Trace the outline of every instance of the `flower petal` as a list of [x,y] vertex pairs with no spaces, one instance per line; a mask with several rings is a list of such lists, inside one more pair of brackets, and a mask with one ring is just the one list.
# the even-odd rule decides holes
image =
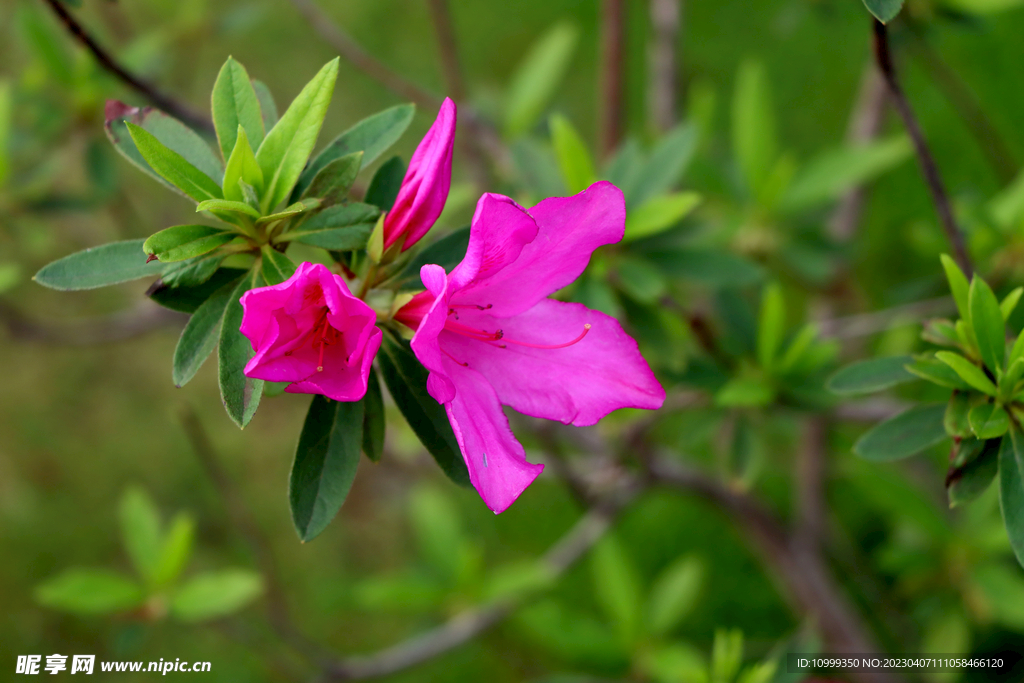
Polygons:
[[244,312],[240,330],[252,343],[254,351],[270,325],[275,310],[282,308],[293,298],[293,292],[302,289],[307,282],[316,277],[314,269],[318,267],[326,269],[323,265],[302,262],[292,276],[280,284],[252,289],[244,293],[240,300]]
[[375,356],[382,342],[383,334],[379,328],[372,327],[366,343],[359,351],[355,363],[343,363],[344,358],[331,359],[325,354],[323,371],[314,371],[303,381],[292,383],[284,390],[289,393],[298,393],[321,394],[332,399],[344,402],[361,400],[366,393],[368,385],[368,376]]
[[[524,414],[581,426],[594,424],[611,411],[626,407],[660,409],[665,397],[664,390],[639,352],[636,341],[626,334],[615,319],[576,303],[567,303],[548,299],[515,317],[499,318],[474,309],[460,311],[460,324],[488,332],[503,331],[500,342],[481,341],[446,330],[439,335],[440,347],[485,377],[497,393],[501,402]],[[559,345],[574,340],[583,332],[585,323],[592,326],[578,343],[560,348],[536,348],[522,344]]]
[[421,279],[435,299],[420,322],[411,342],[411,347],[417,358],[429,371],[427,386],[428,393],[440,403],[446,403],[455,396],[455,387],[447,375],[443,361],[444,356],[438,344],[438,336],[444,327],[448,312],[448,279],[443,268],[438,265],[424,265],[421,269]]
[[481,282],[498,274],[516,262],[524,248],[538,236],[538,226],[532,217],[520,206],[511,199],[499,194],[488,193],[480,196],[471,225],[471,233],[466,255],[461,263],[455,267],[450,275],[450,292],[453,293],[464,287]]
[[[545,199],[529,211],[540,228],[536,238],[526,244],[516,260],[484,281],[477,280],[457,296],[453,293],[453,302],[463,301],[493,306],[492,313],[499,316],[512,316],[529,309],[542,299],[573,282],[585,269],[596,247],[621,241],[624,233],[625,207],[622,191],[607,181],[601,181],[573,197]],[[501,226],[487,226],[481,231],[489,236],[495,230],[501,230]]]
[[525,451],[512,432],[494,390],[480,373],[445,358],[446,369],[457,387],[456,395],[445,407],[468,469],[471,481],[488,507],[497,514],[507,509],[543,470],[544,465],[527,463]]

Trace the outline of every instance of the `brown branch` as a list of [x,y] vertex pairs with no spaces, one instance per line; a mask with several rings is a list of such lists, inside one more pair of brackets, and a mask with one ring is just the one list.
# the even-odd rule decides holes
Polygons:
[[602,159],[610,156],[618,146],[623,132],[625,103],[624,81],[625,75],[625,4],[623,0],[601,0],[599,97],[598,102],[598,119],[599,125],[598,146]]
[[190,107],[159,91],[152,85],[132,73],[122,66],[103,48],[95,40],[67,10],[61,0],[44,0],[72,36],[88,50],[106,70],[157,107],[192,127],[213,133],[213,126],[209,118],[194,111]]
[[956,223],[946,190],[937,166],[917,120],[899,84],[891,56],[886,25],[873,18],[874,51],[876,62],[888,86],[893,103],[902,119],[915,148],[922,171],[933,200],[940,223],[952,248],[954,256],[960,267],[969,277],[973,269],[963,236]]
[[794,541],[807,550],[816,553],[820,552],[826,528],[827,506],[825,492],[828,425],[825,417],[819,414],[810,416],[805,420],[801,443],[796,455],[795,467],[796,521],[794,532]]
[[6,327],[11,338],[18,341],[64,346],[81,346],[121,341],[163,328],[180,329],[188,319],[187,315],[158,306],[147,300],[130,309],[114,314],[60,323],[43,322],[29,317],[0,299],[0,326]]
[[649,82],[648,86],[649,106],[649,117],[655,129],[662,132],[668,131],[675,125],[677,118],[677,81],[678,69],[676,51],[681,22],[683,0],[650,0],[650,20],[653,34],[649,49]]

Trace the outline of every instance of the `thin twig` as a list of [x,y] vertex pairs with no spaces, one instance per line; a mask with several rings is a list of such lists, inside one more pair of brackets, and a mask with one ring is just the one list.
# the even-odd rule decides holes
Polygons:
[[649,102],[649,118],[655,129],[662,132],[668,131],[675,125],[677,118],[677,75],[679,70],[677,58],[677,43],[680,32],[683,0],[650,0],[650,20],[653,34],[649,48],[648,60],[649,78],[648,90]]
[[824,320],[817,323],[821,338],[847,339],[872,335],[889,329],[897,324],[921,322],[925,318],[950,313],[955,310],[953,299],[947,296],[919,301],[878,311]]
[[194,111],[188,106],[161,92],[141,78],[133,74],[120,64],[104,49],[96,41],[67,10],[61,0],[44,0],[61,21],[70,34],[90,52],[105,69],[121,81],[144,97],[155,106],[194,128],[213,133],[213,126],[209,118]]
[[121,341],[163,328],[180,329],[189,320],[187,315],[161,307],[149,301],[144,301],[128,310],[108,315],[59,323],[51,323],[33,319],[0,299],[0,326],[6,327],[11,338],[19,341],[61,346],[81,346]]
[[940,222],[954,253],[954,257],[963,271],[970,277],[973,269],[963,236],[956,223],[946,190],[937,166],[917,120],[899,84],[891,56],[886,25],[873,18],[874,51],[876,62],[888,86],[894,105],[901,117],[914,145],[922,171],[933,200]]
[[826,530],[827,506],[825,491],[828,424],[824,415],[816,414],[808,417],[805,421],[800,446],[796,454],[795,465],[796,522],[794,532],[794,541],[810,551],[820,552]]
[[598,112],[599,129],[598,146],[602,157],[608,157],[617,148],[623,132],[625,101],[624,95],[625,61],[625,5],[623,0],[601,0],[601,42],[599,83]]

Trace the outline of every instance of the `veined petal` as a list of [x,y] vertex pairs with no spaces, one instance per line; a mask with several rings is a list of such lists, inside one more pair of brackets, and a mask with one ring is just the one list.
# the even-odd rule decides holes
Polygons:
[[240,330],[252,343],[254,351],[258,350],[257,341],[261,339],[271,323],[274,311],[284,307],[293,299],[296,290],[300,290],[310,280],[315,278],[313,272],[314,264],[304,261],[297,268],[294,274],[284,282],[276,285],[262,287],[246,291],[240,299],[244,314]]
[[471,225],[470,239],[466,255],[460,264],[454,268],[449,278],[449,290],[452,294],[467,286],[478,287],[480,282],[498,275],[517,261],[526,246],[538,236],[538,227],[535,221],[522,207],[506,196],[490,193],[482,195],[478,202]]
[[468,469],[471,481],[488,507],[497,514],[508,508],[542,471],[544,466],[527,462],[524,449],[512,433],[495,392],[484,377],[473,369],[464,367],[446,358],[446,369],[457,387],[456,395],[445,407]]
[[[581,426],[594,424],[613,410],[626,407],[660,409],[665,397],[664,390],[639,352],[637,344],[614,318],[576,303],[568,303],[547,299],[521,314],[506,318],[499,318],[474,309],[460,309],[460,325],[489,332],[502,331],[502,339],[496,342],[482,341],[446,330],[439,335],[441,348],[485,377],[496,392],[500,402],[524,414]],[[559,348],[534,348],[538,346],[557,346],[578,338],[589,323],[590,329],[577,343]]]
[[[592,184],[587,190],[571,197],[546,199],[528,211],[539,227],[538,235],[524,246],[517,259],[485,280],[475,280],[458,295],[455,300],[493,306],[492,313],[499,316],[512,316],[531,308],[542,299],[573,282],[585,269],[596,247],[620,241],[624,235],[625,207],[622,191],[607,181]],[[480,231],[490,237],[492,231],[501,228],[488,226]]]
[[438,344],[438,336],[443,329],[448,313],[448,279],[443,268],[437,265],[426,265],[421,268],[421,278],[435,300],[421,320],[411,342],[411,347],[418,360],[428,369],[429,373],[427,385],[428,393],[440,403],[448,403],[455,395],[456,389],[447,374],[443,361],[444,355]]
[[361,400],[366,393],[368,385],[368,376],[374,359],[384,337],[380,329],[373,327],[365,344],[359,351],[358,363],[347,364],[325,362],[322,372],[314,370],[306,380],[289,384],[285,391],[289,393],[298,393],[321,394],[329,398],[344,402]]

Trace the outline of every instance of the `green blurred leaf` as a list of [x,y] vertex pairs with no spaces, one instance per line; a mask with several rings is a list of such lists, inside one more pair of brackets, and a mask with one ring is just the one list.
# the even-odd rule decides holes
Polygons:
[[701,653],[692,646],[684,643],[675,642],[665,645],[659,645],[640,654],[639,668],[657,683],[677,683],[681,682],[692,683],[703,682],[707,680],[707,666]]
[[371,576],[362,580],[353,587],[353,597],[360,607],[374,612],[385,611],[415,614],[433,610],[443,603],[447,591],[432,577],[414,574],[394,576]]
[[856,362],[841,369],[832,375],[826,383],[826,388],[833,393],[843,396],[857,395],[877,392],[918,379],[904,368],[906,364],[913,362],[913,358],[909,356],[894,356]]
[[232,296],[242,280],[237,276],[223,284],[202,303],[191,317],[182,332],[173,355],[172,378],[175,385],[180,388],[190,381],[206,359],[212,352],[219,340],[225,311]]
[[764,278],[764,271],[760,266],[740,257],[727,252],[708,249],[692,248],[680,248],[678,249],[663,249],[644,252],[647,260],[659,266],[665,274],[671,277],[702,283],[711,286],[719,286],[740,287],[757,283]]
[[191,224],[170,227],[156,233],[145,240],[142,249],[146,255],[156,257],[163,263],[186,260],[210,252],[235,238],[238,233],[204,225]]
[[22,271],[21,266],[15,263],[0,263],[0,295],[14,288],[22,280]]
[[935,354],[936,358],[953,369],[962,380],[972,387],[982,392],[993,396],[997,395],[997,389],[991,380],[985,375],[984,371],[959,354],[946,351],[940,351]]
[[64,291],[93,289],[146,277],[160,275],[161,263],[147,263],[143,250],[144,238],[110,243],[80,251],[50,263],[39,270],[33,278],[38,283],[49,288]]
[[[223,184],[223,193],[225,198],[237,202],[242,202],[246,200],[245,193],[241,184],[243,182],[251,186],[256,192],[257,196],[262,190],[264,183],[263,173],[258,163],[245,131],[240,125],[237,131],[234,147],[227,158]],[[250,207],[253,215],[258,218],[261,214],[257,207]]]
[[945,254],[941,254],[940,259],[944,270],[961,319],[968,323],[970,322],[969,292],[969,284],[963,273],[952,258]]
[[216,182],[189,162],[184,157],[165,146],[154,136],[144,129],[129,122],[127,128],[139,152],[154,171],[197,203],[205,200],[222,198],[221,188]]
[[279,119],[277,106],[269,89],[263,82],[257,79],[253,79],[252,84],[254,91],[259,102],[264,131],[269,131],[275,126]]
[[[988,489],[997,473],[998,467],[998,455],[1000,448],[1001,440],[993,439],[979,445],[978,454],[971,458],[961,462],[959,456],[954,462],[955,467],[951,469],[946,483],[950,508],[956,507],[975,499]],[[964,439],[959,446],[959,450],[963,451],[967,445],[968,440]]]
[[467,487],[470,483],[468,471],[444,408],[426,391],[427,371],[416,358],[407,342],[396,338],[387,330],[377,358],[386,385],[396,404],[414,432],[448,477],[457,484]]
[[1024,484],[1020,473],[1024,468],[1024,438],[1017,428],[1010,430],[1009,436],[1002,439],[999,453],[1000,507],[1007,534],[1014,553],[1020,565],[1024,567]]
[[227,616],[242,609],[263,593],[263,581],[259,575],[247,570],[233,569],[201,574],[184,583],[171,599],[170,612],[175,619],[185,622],[200,622]]
[[373,163],[376,159],[401,138],[411,122],[415,113],[415,105],[410,103],[389,108],[362,120],[341,134],[325,147],[303,172],[296,186],[295,195],[302,195],[318,174],[331,162],[361,151],[362,155],[360,169]]
[[689,613],[700,596],[704,575],[704,565],[697,557],[682,557],[662,571],[653,584],[648,602],[647,617],[648,631],[655,636],[667,635],[676,628]]
[[[64,36],[59,33],[55,23],[43,13],[40,7],[32,3],[20,3],[17,8],[17,16],[22,34],[35,56],[45,67],[45,74],[65,86],[71,86],[75,81],[74,62],[65,47]],[[4,18],[10,21],[10,13]]]
[[986,282],[976,276],[969,288],[969,299],[970,319],[982,358],[985,364],[993,373],[1002,369],[1005,352],[1005,324],[998,300]]
[[48,608],[85,615],[99,615],[127,611],[140,605],[143,599],[143,593],[140,586],[128,578],[115,572],[99,569],[69,569],[37,586],[34,592],[35,601]]
[[947,364],[930,356],[922,355],[914,357],[913,362],[909,363],[904,366],[907,371],[916,376],[944,387],[960,390],[968,390],[972,387],[967,383]]
[[945,405],[923,405],[908,410],[878,424],[861,436],[853,447],[854,453],[868,460],[879,462],[895,460],[911,456],[948,438],[944,426]]
[[297,266],[289,257],[265,244],[261,249],[260,274],[267,285],[275,285],[283,283],[294,274]]
[[724,407],[758,407],[767,405],[774,399],[775,393],[774,389],[765,379],[757,377],[736,377],[731,379],[715,393],[715,404]]
[[738,629],[716,629],[712,649],[711,668],[711,681],[723,683],[734,680],[741,667],[744,649],[742,632]]
[[515,616],[517,629],[535,646],[562,659],[589,667],[598,666],[621,670],[629,665],[629,653],[606,626],[586,614],[575,612],[552,600],[545,600],[519,610]]
[[779,155],[775,117],[771,99],[770,87],[764,65],[758,62],[746,61],[738,68],[732,106],[732,137],[733,151],[746,184],[754,196],[759,195]]
[[122,496],[119,508],[119,518],[123,544],[138,575],[148,584],[152,584],[160,562],[163,540],[159,511],[147,493],[139,487],[129,487]]
[[10,147],[13,113],[13,99],[10,81],[5,78],[0,80],[0,187],[2,187],[10,172]]
[[219,72],[212,91],[212,115],[217,138],[224,160],[230,159],[235,148],[239,129],[243,130],[250,143],[258,148],[263,140],[265,133],[260,104],[245,67],[229,56]]
[[221,398],[230,418],[242,429],[247,425],[257,409],[263,389],[263,380],[247,378],[244,374],[244,367],[253,354],[252,344],[240,333],[243,311],[239,298],[252,287],[251,277],[244,277],[230,294],[224,312],[218,346],[218,373]]
[[492,570],[483,591],[486,600],[490,601],[506,599],[522,599],[527,596],[549,588],[554,584],[555,578],[549,568],[541,562],[527,561],[497,567]]
[[766,286],[763,292],[758,327],[757,350],[758,361],[762,368],[769,369],[773,367],[783,340],[785,329],[785,304],[781,287],[773,282]]
[[667,284],[661,272],[654,266],[641,258],[627,256],[619,259],[617,266],[618,283],[624,292],[637,301],[643,303],[652,303],[658,300],[667,290]]
[[592,549],[590,563],[595,590],[595,596],[607,617],[615,626],[624,644],[632,644],[639,634],[642,604],[641,586],[637,572],[628,554],[614,535],[606,535]]
[[297,96],[274,127],[269,131],[256,153],[256,158],[263,172],[265,186],[261,201],[262,213],[266,214],[288,197],[300,176],[314,146],[331,99],[337,75],[339,58],[335,58],[325,65]]
[[364,198],[364,202],[378,207],[382,211],[388,211],[393,207],[406,172],[406,167],[400,157],[395,156],[386,161],[378,168],[371,181]]
[[[629,174],[628,180],[622,188],[628,208],[644,205],[655,197],[669,192],[677,183],[692,159],[697,149],[699,140],[699,130],[694,124],[682,123],[660,139],[645,162],[637,167],[634,173]],[[677,193],[683,195],[689,193]]]
[[570,194],[576,194],[584,190],[597,180],[596,175],[590,154],[586,146],[568,119],[559,114],[553,114],[549,120],[552,143],[564,181]]
[[[1024,630],[1024,581],[1018,568],[1012,568],[1005,563],[990,561],[974,569],[972,577],[976,596],[983,599],[986,611],[993,622],[1018,632]],[[993,675],[989,680],[995,679]]]
[[1002,315],[1005,323],[1013,313],[1022,295],[1024,295],[1024,287],[1017,287],[1008,294],[999,304]]
[[436,572],[450,583],[454,583],[459,577],[462,567],[462,556],[461,551],[465,543],[457,510],[448,497],[440,491],[428,485],[421,485],[414,489],[409,498],[409,520],[421,555]]
[[949,436],[960,437],[968,437],[971,433],[971,428],[969,420],[969,414],[971,407],[971,393],[957,390],[952,393],[944,415],[944,428]]
[[913,148],[908,137],[901,135],[885,140],[875,141],[864,145],[843,147],[823,154],[810,161],[799,171],[782,198],[781,205],[785,210],[798,210],[820,203],[836,200],[846,192],[875,178],[900,165],[912,156]]
[[1003,408],[991,403],[986,403],[973,407],[969,412],[968,419],[972,430],[978,439],[991,439],[999,437],[1006,433],[1010,425],[1009,416]]
[[862,0],[870,13],[883,23],[886,23],[895,18],[903,6],[904,0]]
[[348,193],[357,176],[362,164],[363,153],[359,151],[335,159],[327,164],[318,172],[309,185],[301,194],[301,198],[319,198],[323,207],[344,203]]
[[166,586],[176,581],[184,569],[191,555],[194,533],[194,521],[190,516],[184,513],[179,513],[172,520],[163,538],[159,559],[155,566],[153,577],[153,584],[158,587]]
[[360,249],[365,247],[369,236],[380,214],[379,209],[373,205],[358,203],[328,207],[302,222],[299,226],[281,235],[276,241],[296,241],[327,249],[342,251]]
[[622,242],[626,242],[656,235],[674,226],[691,212],[701,202],[701,196],[693,192],[678,192],[670,194],[655,196],[638,208],[631,211],[626,215],[625,232]]
[[385,436],[386,418],[382,394],[376,370],[371,367],[368,379],[368,390],[363,400],[364,408],[364,416],[362,446],[363,451],[371,461],[378,462],[382,456]]
[[559,85],[565,77],[579,38],[579,29],[568,21],[555,24],[534,42],[517,68],[510,82],[504,108],[505,114],[504,134],[507,139],[515,138],[529,131],[537,122],[552,99]]
[[341,402],[314,395],[301,432],[289,481],[289,497],[293,522],[300,539],[304,542],[311,540],[321,533],[334,518],[347,497],[357,471],[362,442],[364,410],[363,401]]

